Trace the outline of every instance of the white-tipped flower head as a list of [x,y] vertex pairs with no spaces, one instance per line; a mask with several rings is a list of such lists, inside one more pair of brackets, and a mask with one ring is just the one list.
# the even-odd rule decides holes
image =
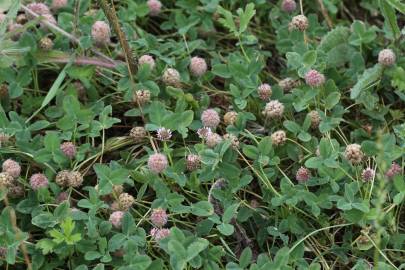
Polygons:
[[211,128],[207,127],[204,127],[197,130],[197,132],[198,136],[202,139],[206,139],[209,134],[213,132],[212,131]]
[[378,61],[381,65],[386,66],[390,66],[394,64],[396,60],[396,56],[394,52],[390,49],[384,49],[380,51],[378,57]]
[[257,88],[257,90],[258,94],[261,100],[266,101],[271,97],[272,93],[272,89],[270,85],[266,83],[262,84]]
[[224,121],[225,125],[234,125],[235,121],[236,122],[238,114],[236,114],[238,113],[234,111],[230,111],[226,113],[223,118],[224,118]]
[[282,10],[288,13],[292,13],[296,8],[296,2],[293,0],[283,0],[281,6]]
[[68,186],[68,184],[70,176],[70,171],[66,170],[61,170],[63,171],[58,172],[55,178],[55,183],[60,186],[63,187]]
[[207,64],[204,58],[198,57],[192,57],[191,60],[189,68],[190,68],[190,71],[194,76],[199,77],[203,76],[206,73],[207,69]]
[[220,122],[220,118],[218,112],[213,109],[208,109],[204,111],[203,112],[201,115],[201,119],[203,126],[208,127],[215,129],[219,124]]
[[137,90],[133,95],[133,101],[141,106],[145,105],[146,104],[150,101],[151,95],[150,91],[145,89],[141,89],[143,90]]
[[180,86],[180,75],[178,71],[176,69],[172,68],[167,68],[169,69],[166,69],[162,77],[163,82],[167,85],[170,86],[176,87]]
[[60,149],[63,153],[64,155],[70,159],[74,158],[76,154],[76,147],[72,142],[68,141],[69,142],[65,142],[60,145]]
[[345,152],[345,158],[350,162],[353,164],[358,164],[362,162],[364,155],[362,151],[361,150],[361,146],[358,144],[349,144],[351,145],[347,145]]
[[269,118],[281,118],[283,114],[284,110],[284,105],[280,102],[277,100],[272,100],[266,104],[264,111],[262,112],[264,116],[268,117]]
[[157,227],[163,227],[168,221],[168,216],[165,210],[161,208],[155,208],[157,209],[153,209],[151,214],[150,219],[151,223],[155,225]]
[[159,153],[155,153],[150,156],[148,160],[148,166],[150,170],[154,173],[158,174],[162,172],[166,169],[168,165],[168,161],[166,156],[163,154]]
[[307,168],[303,167],[301,167],[297,170],[296,175],[296,180],[299,182],[305,182],[309,180],[310,176],[310,172]]
[[52,3],[51,8],[54,10],[58,10],[58,9],[66,7],[68,4],[68,0],[53,0]]
[[162,4],[159,0],[148,0],[147,3],[149,10],[149,14],[152,16],[156,16],[161,12]]
[[318,87],[324,84],[325,82],[325,76],[321,73],[315,70],[311,70],[306,73],[305,78],[306,84],[312,87]]
[[91,35],[93,39],[97,45],[105,45],[109,43],[110,41],[110,35],[111,35],[109,26],[106,22],[102,21],[96,21],[93,25],[91,31]]
[[167,129],[163,127],[162,127],[157,130],[157,138],[160,140],[165,141],[169,140],[172,136],[172,133],[170,129]]
[[304,31],[308,28],[309,24],[307,17],[303,15],[296,15],[298,16],[294,16],[291,21],[289,26],[291,30],[292,29],[295,29],[300,31]]
[[272,144],[276,146],[281,145],[283,145],[286,141],[287,139],[285,131],[281,130],[274,132],[271,136]]
[[375,170],[374,170],[369,167],[365,169],[362,172],[361,176],[363,181],[367,182],[372,181],[373,177],[374,179],[375,174]]
[[122,222],[122,220],[124,216],[125,212],[121,211],[115,211],[110,215],[109,220],[114,227],[118,229],[121,228]]
[[21,167],[18,162],[15,161],[11,159],[7,159],[7,160],[3,162],[2,167],[3,172],[7,172],[8,173],[14,178],[18,178],[20,175],[21,171]]
[[142,55],[139,59],[138,61],[139,65],[145,65],[145,64],[149,65],[151,70],[153,70],[155,66],[155,61],[153,57],[149,55]]
[[211,133],[208,134],[205,140],[206,145],[210,148],[214,148],[217,145],[222,141],[222,137],[219,134],[211,132]]
[[34,190],[38,190],[38,189],[47,187],[49,183],[48,179],[45,175],[41,173],[37,173],[37,174],[32,175],[30,179],[30,184],[32,189]]
[[189,154],[186,159],[186,164],[187,170],[192,171],[199,169],[201,165],[201,159],[199,155],[193,154]]

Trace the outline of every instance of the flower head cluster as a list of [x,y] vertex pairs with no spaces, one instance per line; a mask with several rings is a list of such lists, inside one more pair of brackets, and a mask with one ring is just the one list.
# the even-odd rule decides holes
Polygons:
[[59,10],[58,9],[66,7],[68,3],[68,0],[53,0],[52,3],[51,8],[55,10]]
[[61,170],[56,176],[55,179],[56,184],[57,184],[62,187],[78,187],[82,185],[84,179],[83,178],[82,174],[78,171]]
[[211,128],[207,127],[204,127],[197,130],[197,132],[198,136],[202,139],[206,139],[208,136],[208,135],[212,133],[212,132]]
[[67,157],[71,159],[76,155],[76,147],[74,143],[70,142],[65,142],[60,145],[60,149],[66,157]]
[[381,65],[386,66],[390,66],[394,64],[396,60],[396,56],[394,52],[390,49],[384,49],[380,51],[378,57],[378,61]]
[[122,222],[122,220],[124,216],[125,212],[121,211],[115,211],[110,215],[109,220],[114,227],[118,229],[119,228],[121,228]]
[[126,211],[130,209],[135,202],[135,200],[133,196],[127,193],[121,193],[118,198],[118,202],[120,209]]
[[163,227],[168,221],[168,216],[165,210],[161,208],[155,208],[157,209],[153,209],[151,214],[150,219],[153,225],[157,227]]
[[7,172],[9,174],[14,178],[18,178],[20,175],[21,171],[21,167],[18,162],[15,161],[11,159],[7,159],[7,160],[3,162],[2,167],[3,172]]
[[205,141],[206,145],[210,148],[214,148],[217,145],[222,141],[222,137],[219,134],[211,132],[212,133],[209,133],[205,139]]
[[151,70],[153,70],[155,66],[155,61],[153,57],[149,55],[142,55],[139,59],[138,61],[139,65],[145,65],[145,64],[149,65]]
[[306,84],[312,87],[318,87],[324,84],[325,82],[325,76],[321,73],[315,70],[311,70],[306,73],[305,78]]
[[109,43],[110,41],[110,35],[111,35],[109,26],[106,22],[102,21],[96,21],[93,25],[91,31],[91,35],[96,44],[101,45],[105,45]]
[[238,113],[234,111],[230,111],[226,113],[225,112],[224,118],[223,116],[225,125],[234,125],[234,123],[235,123],[237,119]]
[[134,127],[130,130],[130,134],[128,135],[133,138],[135,142],[139,142],[143,140],[147,135],[147,133],[144,127],[140,126],[136,127]]
[[204,58],[198,57],[191,58],[189,69],[190,67],[190,71],[194,76],[199,77],[203,76],[206,73],[207,69],[207,64]]
[[170,234],[170,230],[166,228],[152,228],[150,232],[151,237],[156,241],[159,241],[169,236]]
[[49,183],[48,179],[44,174],[40,173],[36,173],[30,177],[30,183],[31,187],[33,190],[37,190],[41,188],[45,188],[47,187]]
[[262,113],[267,117],[270,118],[278,118],[282,117],[284,110],[284,105],[280,102],[277,100],[272,100],[266,104],[265,108]]
[[189,154],[186,158],[186,164],[187,170],[192,171],[199,169],[201,165],[201,159],[199,155],[193,154]]
[[148,166],[151,172],[158,174],[162,172],[166,169],[168,165],[168,161],[166,156],[164,154],[158,153],[157,153],[150,155],[150,156],[148,160]]
[[257,88],[257,90],[258,94],[261,100],[262,99],[263,101],[267,101],[270,97],[272,94],[272,89],[270,85],[266,83],[262,84]]
[[296,2],[293,0],[283,0],[281,6],[282,10],[288,13],[289,13],[293,12],[296,8]]
[[140,89],[142,90],[137,90],[133,95],[133,101],[141,106],[145,105],[146,104],[150,101],[151,95],[150,91],[145,89]]
[[163,82],[167,85],[170,86],[176,87],[180,86],[180,74],[176,69],[172,68],[167,68],[169,69],[166,69],[162,77]]
[[350,144],[349,146],[348,144],[345,150],[345,158],[350,162],[355,165],[356,164],[360,164],[363,159],[364,155],[362,151],[361,150],[361,146],[358,144]]
[[171,139],[172,135],[172,134],[171,130],[164,127],[162,127],[157,130],[157,138],[162,141],[166,141]]
[[402,169],[400,165],[398,163],[394,162],[393,162],[388,170],[385,174],[389,179],[393,178],[393,177],[402,173]]
[[159,0],[148,0],[147,3],[149,10],[149,14],[152,16],[156,16],[161,12],[162,4]]
[[309,24],[307,17],[303,15],[298,15],[293,17],[289,25],[290,30],[291,29],[295,29],[300,31],[304,31],[308,28]]
[[296,175],[296,180],[299,182],[305,182],[309,180],[310,176],[310,172],[307,168],[303,167],[301,167],[297,170]]
[[286,141],[287,140],[285,131],[281,130],[280,130],[271,134],[271,136],[272,144],[276,146],[281,145],[283,145]]
[[373,177],[374,178],[375,174],[375,170],[373,170],[373,169],[369,167],[365,169],[362,172],[361,177],[363,181],[367,182],[372,181]]
[[201,120],[204,127],[214,128],[214,129],[219,125],[220,121],[220,117],[218,113],[213,109],[208,109],[204,111],[203,112],[201,116]]

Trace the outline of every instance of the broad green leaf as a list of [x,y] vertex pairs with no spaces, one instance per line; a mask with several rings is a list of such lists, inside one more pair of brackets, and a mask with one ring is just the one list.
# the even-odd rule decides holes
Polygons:
[[351,91],[350,95],[351,99],[356,99],[361,93],[361,92],[366,90],[371,87],[379,80],[381,76],[383,71],[383,67],[379,64],[376,64],[375,66],[364,71],[364,72],[359,78],[356,83],[351,90]]

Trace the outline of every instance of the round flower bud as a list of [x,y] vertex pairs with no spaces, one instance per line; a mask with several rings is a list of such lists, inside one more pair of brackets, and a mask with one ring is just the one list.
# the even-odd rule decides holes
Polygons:
[[162,4],[159,0],[148,0],[147,3],[149,10],[149,15],[154,16],[156,16],[161,12]]
[[229,140],[231,142],[231,146],[235,149],[239,148],[239,142],[238,138],[234,135],[232,134],[228,134],[228,133],[223,136],[224,141],[225,140]]
[[166,224],[168,220],[168,216],[165,210],[161,208],[156,208],[158,209],[153,209],[150,217],[150,221],[157,227],[162,227]]
[[206,145],[210,148],[214,148],[217,145],[222,141],[222,137],[219,134],[215,133],[209,133],[206,138],[206,142],[205,140]]
[[51,39],[47,37],[44,37],[40,39],[39,43],[39,47],[44,50],[48,51],[52,49],[54,45],[52,40]]
[[[22,33],[17,31],[22,28],[24,27],[20,24],[16,23],[12,23],[10,24],[9,24],[7,29],[8,31],[9,32],[14,34],[11,37],[11,38],[13,41],[17,41],[21,36]],[[13,33],[14,32],[16,33]]]
[[361,150],[361,146],[358,144],[349,144],[351,145],[347,145],[345,152],[345,158],[350,162],[353,164],[360,164],[364,156],[363,152]]
[[282,80],[278,82],[278,84],[281,89],[285,92],[289,92],[290,91],[299,84],[299,83],[291,78],[286,78]]
[[159,241],[169,236],[170,234],[170,230],[166,228],[152,228],[150,232],[151,237],[156,241]]
[[63,170],[59,172],[58,172],[55,178],[55,183],[60,186],[63,187],[67,186],[69,181],[70,173],[68,170]]
[[47,187],[49,183],[48,179],[44,174],[40,173],[35,173],[37,174],[32,175],[30,179],[30,183],[31,187],[33,190],[37,190],[41,188],[45,188]]
[[266,117],[273,118],[281,118],[283,114],[284,110],[284,105],[277,100],[272,100],[266,104],[264,111],[262,112]]
[[211,128],[207,127],[204,127],[197,130],[197,132],[198,136],[202,139],[206,139],[209,134],[212,133]]
[[110,28],[108,24],[103,21],[96,21],[93,25],[91,31],[91,35],[96,44],[100,45],[104,45],[109,43],[110,41]]
[[24,196],[24,191],[25,193],[24,187],[20,185],[15,185],[14,183],[14,185],[8,188],[8,195],[13,198],[20,198]]
[[298,15],[293,17],[291,22],[290,25],[292,29],[295,29],[300,31],[304,31],[308,28],[309,24],[307,17],[303,15]]
[[73,171],[69,173],[68,182],[67,181],[68,186],[73,187],[77,187],[81,186],[83,182],[83,178],[82,174],[78,171]]
[[58,10],[58,9],[66,7],[68,4],[68,0],[53,0],[52,3],[51,8],[54,10]]
[[158,174],[162,172],[166,169],[168,165],[168,161],[166,156],[164,154],[158,153],[157,153],[150,155],[150,156],[148,160],[148,166],[150,170],[154,173]]
[[21,167],[18,162],[15,161],[11,159],[7,159],[7,160],[3,162],[2,167],[3,172],[7,172],[8,173],[14,178],[18,178],[20,175],[21,171]]
[[139,65],[143,65],[145,64],[149,65],[151,70],[153,70],[155,66],[155,61],[153,57],[149,55],[144,55],[139,58],[138,63]]
[[394,162],[393,162],[390,167],[388,171],[387,171],[385,175],[389,178],[391,179],[392,178],[397,175],[401,174],[402,173],[402,169],[400,165],[398,163]]
[[315,70],[311,70],[306,73],[305,78],[306,84],[312,87],[318,87],[324,84],[325,82],[325,76],[321,73]]
[[231,112],[227,112],[224,116],[224,121],[225,125],[234,125],[235,121],[236,122],[238,114],[234,111],[229,111]]
[[186,159],[186,164],[187,170],[192,171],[199,169],[201,165],[201,160],[199,156],[200,155],[193,154],[189,154]]
[[65,142],[60,145],[60,149],[66,157],[70,158],[71,160],[76,154],[76,146],[71,142]]
[[9,187],[13,186],[14,182],[14,180],[13,176],[6,172],[2,172],[1,174],[0,172],[0,187]]
[[121,185],[113,185],[112,190],[114,195],[115,194],[117,196],[121,195],[123,193],[124,187]]
[[215,128],[219,125],[220,121],[220,118],[218,112],[213,109],[208,109],[204,111],[203,111],[201,115],[201,120],[204,127]]
[[165,141],[169,140],[172,136],[172,133],[170,129],[167,129],[163,127],[157,130],[157,138],[160,140]]
[[[38,15],[42,15],[49,14],[51,13],[49,7],[45,4],[41,3],[37,3],[35,2],[30,4],[29,5],[28,3],[27,8]],[[34,18],[34,16],[30,15],[27,11],[26,14],[26,15],[29,20],[35,19]]]
[[26,14],[21,14],[17,15],[16,19],[16,23],[23,25],[24,24],[28,21]]
[[176,87],[180,86],[180,75],[178,71],[176,69],[172,68],[167,68],[169,69],[166,69],[162,77],[163,82],[167,85],[170,86]]
[[131,208],[135,201],[134,197],[131,195],[127,193],[123,193],[119,195],[118,201],[120,208],[121,209],[126,211]]
[[145,128],[141,126],[137,126],[139,127],[134,127],[130,130],[130,134],[128,135],[133,138],[135,142],[139,142],[143,140],[147,135]]
[[303,167],[301,167],[297,170],[296,175],[296,180],[299,182],[305,182],[309,180],[310,176],[310,172],[307,168]]
[[261,100],[262,99],[263,101],[267,101],[270,97],[272,94],[272,89],[270,85],[266,83],[262,84],[257,88],[257,90],[258,94]]
[[276,146],[281,145],[283,145],[286,141],[287,140],[285,131],[281,130],[274,132],[271,136],[272,144]]
[[365,169],[362,172],[361,176],[363,181],[368,182],[373,180],[371,179],[373,179],[375,175],[375,171],[369,167]]
[[390,66],[394,64],[396,60],[396,56],[394,52],[390,49],[384,49],[380,51],[378,57],[378,61],[381,65],[386,66]]
[[133,94],[133,101],[141,106],[142,106],[149,102],[151,97],[151,94],[149,90],[142,89],[137,91]]
[[190,67],[190,71],[194,76],[199,77],[203,76],[206,72],[207,70],[207,64],[205,60],[205,59],[198,57],[191,58],[189,69]]
[[110,215],[109,220],[114,227],[118,229],[121,228],[122,222],[122,220],[124,216],[125,212],[121,211],[115,211]]
[[317,129],[319,125],[321,120],[320,116],[318,112],[319,111],[312,110],[314,111],[310,111],[308,114],[310,118],[311,122],[311,127],[315,129],[316,127]]
[[287,12],[288,13],[292,13],[296,8],[296,2],[293,0],[283,0],[282,3],[281,7],[283,11]]

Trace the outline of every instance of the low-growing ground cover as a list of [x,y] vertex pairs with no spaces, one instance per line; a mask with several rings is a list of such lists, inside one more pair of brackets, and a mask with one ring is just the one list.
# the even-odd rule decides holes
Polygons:
[[2,166],[0,177],[0,268],[5,269],[120,269],[252,269],[401,269],[405,268],[404,168],[405,146],[405,38],[405,4],[399,0],[284,0],[280,1],[204,0],[48,0],[44,1],[1,0],[0,7],[0,151]]

